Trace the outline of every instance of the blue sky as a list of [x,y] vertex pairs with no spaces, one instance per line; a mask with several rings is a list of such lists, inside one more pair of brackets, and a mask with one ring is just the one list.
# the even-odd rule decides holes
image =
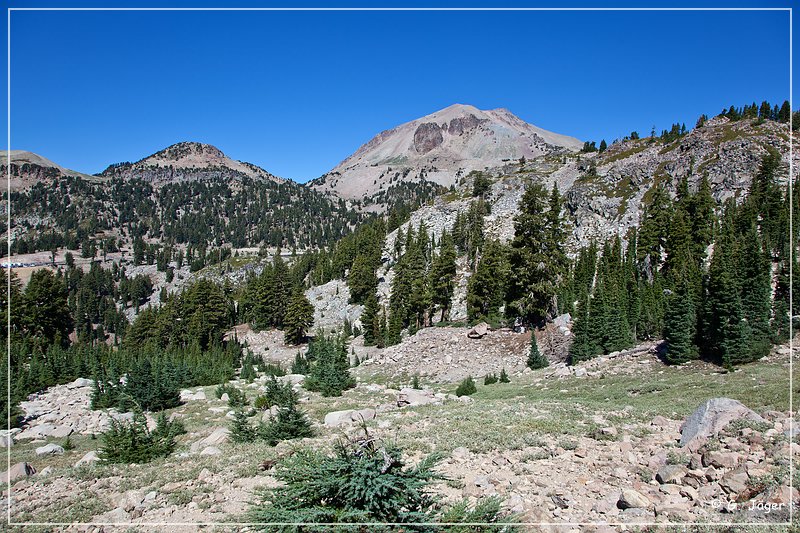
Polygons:
[[[677,121],[692,126],[701,113],[716,114],[724,107],[765,100],[780,103],[789,97],[788,12],[667,12],[162,12],[16,11],[11,13],[11,148],[31,150],[75,170],[94,173],[115,162],[139,159],[178,141],[191,140],[213,144],[233,158],[252,162],[278,175],[304,182],[323,174],[379,132],[459,102],[485,109],[504,107],[534,125],[587,140],[614,139],[636,130],[646,135],[654,124],[659,131]],[[788,3],[729,3],[725,5],[792,5]]]

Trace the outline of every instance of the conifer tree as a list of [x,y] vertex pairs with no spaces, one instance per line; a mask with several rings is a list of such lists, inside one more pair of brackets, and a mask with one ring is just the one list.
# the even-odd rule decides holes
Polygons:
[[528,368],[535,370],[549,366],[549,362],[547,358],[540,353],[534,331],[531,331],[531,340],[527,364]]
[[375,266],[370,258],[364,254],[359,254],[355,259],[348,275],[347,282],[350,292],[350,303],[363,304],[368,296],[375,291],[378,281],[375,275]]
[[230,432],[231,440],[236,443],[246,443],[255,441],[256,433],[255,428],[249,423],[247,415],[242,407],[240,407],[234,410],[234,418],[231,424]]
[[572,330],[572,341],[569,352],[569,364],[573,365],[590,359],[598,354],[598,348],[592,340],[591,325],[589,315],[590,305],[590,301],[588,293],[584,293],[577,306]]
[[738,286],[732,270],[728,238],[724,238],[716,242],[709,271],[706,305],[704,312],[704,326],[705,344],[713,358],[727,368],[748,361],[750,352],[750,337],[744,315]]
[[[563,266],[561,255],[563,251],[563,242],[557,242],[562,233],[552,226],[554,219],[560,225],[560,213],[550,213],[549,209],[554,203],[542,186],[535,183],[528,186],[520,202],[519,212],[515,217],[515,232],[510,255],[511,272],[508,298],[509,310],[514,314],[533,324],[541,324],[555,309],[555,295],[560,282]],[[561,204],[555,201],[556,206]]]
[[694,307],[694,298],[687,282],[683,281],[679,286],[678,291],[674,293],[669,300],[666,314],[664,336],[666,343],[665,359],[670,364],[679,364],[698,358],[698,351],[694,343],[696,331],[696,319]]
[[296,289],[294,294],[286,310],[286,314],[283,320],[284,326],[284,335],[286,344],[300,344],[305,338],[307,330],[314,324],[314,307],[308,300],[302,290]]
[[308,390],[320,392],[324,396],[340,396],[344,390],[355,386],[355,380],[349,372],[349,362],[346,344],[338,339],[318,334],[309,345],[308,353],[314,361],[309,374],[304,383],[304,387]]
[[365,346],[375,346],[380,335],[380,327],[379,306],[377,296],[372,292],[366,299],[361,317],[361,321],[363,332]]
[[491,319],[499,316],[500,309],[503,304],[509,273],[506,249],[502,244],[494,240],[489,240],[486,245],[475,272],[469,279],[467,289],[467,310],[468,318],[472,323],[482,319]]
[[452,237],[449,233],[445,233],[440,242],[440,252],[433,262],[431,270],[431,292],[433,305],[439,309],[441,313],[440,321],[444,321],[448,318],[452,299],[455,287],[456,263],[456,251]]

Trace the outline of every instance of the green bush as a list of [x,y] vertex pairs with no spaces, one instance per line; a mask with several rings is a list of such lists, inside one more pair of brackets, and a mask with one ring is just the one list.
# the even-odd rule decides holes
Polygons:
[[[383,527],[374,523],[389,523],[393,524],[447,522],[457,523],[484,522],[491,526],[464,526],[461,530],[448,527],[447,531],[500,531],[509,526],[501,524],[499,499],[479,501],[472,510],[465,501],[443,509],[439,498],[429,484],[445,479],[433,470],[441,457],[437,455],[428,456],[414,466],[406,466],[399,447],[375,439],[365,431],[365,436],[337,442],[332,453],[328,454],[313,450],[302,450],[278,463],[273,475],[283,485],[276,489],[263,489],[259,494],[261,501],[252,503],[248,515],[249,521],[261,523],[327,523],[342,524],[343,531],[348,523],[372,523],[368,528],[351,526],[352,531],[437,531],[434,527],[411,526],[402,529],[396,525]],[[331,531],[330,526],[282,525],[262,526],[271,531]]]
[[152,432],[148,430],[145,415],[140,411],[136,411],[133,420],[129,422],[112,419],[110,429],[101,435],[103,442],[98,455],[104,461],[110,463],[145,463],[158,457],[166,457],[174,451],[176,444],[175,436],[186,432],[179,421],[168,422],[163,412],[158,416],[156,428]]
[[306,358],[314,360],[307,378],[304,382],[304,386],[307,390],[319,392],[324,396],[340,396],[344,390],[355,386],[355,380],[349,372],[349,366],[347,346],[343,339],[319,335],[309,344],[308,352]]
[[254,407],[258,410],[264,410],[268,409],[274,405],[282,406],[295,405],[298,399],[298,396],[289,383],[282,383],[277,381],[275,377],[273,377],[266,382],[264,393],[255,399]]
[[281,377],[287,374],[280,364],[267,363],[262,360],[258,363],[258,370],[267,376]]
[[280,407],[276,416],[272,417],[268,423],[259,425],[257,436],[261,439],[266,441],[270,446],[275,446],[281,441],[314,436],[310,423],[304,412],[298,410],[295,404]]
[[291,366],[291,370],[293,374],[297,374],[308,375],[310,371],[310,361],[300,353],[298,352],[295,357],[295,359]]
[[415,389],[420,389],[420,384],[419,377],[418,375],[414,375],[412,379],[412,388]]
[[498,377],[494,374],[487,374],[484,379],[484,385],[490,385],[494,384],[498,382]]
[[456,390],[456,395],[460,397],[461,396],[466,396],[474,394],[477,390],[476,385],[472,377],[470,375],[461,382]]
[[504,367],[501,371],[499,378],[499,382],[502,383],[510,383],[510,379]]
[[240,443],[253,442],[256,437],[256,432],[254,427],[250,425],[247,414],[241,407],[234,412],[234,418],[230,428],[230,437],[233,442]]

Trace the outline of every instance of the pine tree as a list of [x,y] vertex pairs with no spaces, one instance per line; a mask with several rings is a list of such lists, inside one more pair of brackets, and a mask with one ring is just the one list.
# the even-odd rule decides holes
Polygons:
[[590,328],[591,324],[589,313],[590,306],[588,293],[583,295],[576,308],[576,312],[572,330],[572,341],[569,352],[569,364],[574,365],[580,362],[588,360],[595,356],[599,353],[598,347],[593,342]]
[[528,186],[520,202],[519,212],[515,217],[515,234],[510,255],[511,271],[508,299],[510,312],[534,324],[541,324],[555,309],[555,297],[563,272],[563,242],[558,242],[564,235],[558,228],[561,224],[560,214],[551,210],[560,207],[556,188],[548,199],[547,191],[540,185],[535,183]]
[[768,354],[772,332],[770,325],[771,303],[771,262],[767,253],[762,247],[756,227],[752,226],[742,237],[742,241],[739,246],[737,271],[739,275],[738,283],[741,288],[742,311],[751,333],[752,359],[756,359]]
[[349,372],[349,363],[346,344],[337,339],[320,334],[310,343],[308,352],[314,361],[309,374],[304,383],[304,387],[308,390],[320,392],[324,396],[340,396],[344,390],[355,386],[355,380]]
[[704,312],[704,329],[705,345],[713,358],[727,368],[748,361],[750,352],[750,337],[743,311],[736,279],[732,272],[728,238],[724,238],[716,242],[709,271],[706,305]]
[[264,440],[271,446],[275,446],[282,441],[300,438],[312,437],[314,434],[311,424],[304,412],[298,409],[296,403],[292,403],[288,405],[280,407],[276,415],[270,419],[268,423],[260,425],[257,431],[257,435],[260,439]]
[[536,369],[540,369],[549,366],[549,362],[547,358],[542,355],[538,347],[536,337],[533,331],[531,331],[531,340],[527,364],[528,368],[535,370]]
[[314,308],[300,289],[297,289],[286,310],[286,314],[283,321],[284,325],[284,335],[286,344],[300,344],[305,338],[307,330],[314,324]]
[[347,283],[350,290],[350,303],[363,304],[370,294],[374,293],[378,282],[375,273],[375,266],[370,257],[365,254],[359,254],[354,261],[347,278]]
[[607,144],[605,140],[606,139],[602,139],[599,146],[598,153],[603,153],[607,148]]
[[441,321],[445,321],[448,317],[455,286],[456,264],[456,251],[452,236],[448,233],[444,233],[440,242],[440,252],[433,262],[431,270],[431,280],[430,282],[433,305],[439,308],[441,312]]
[[698,351],[694,343],[696,331],[696,318],[694,308],[694,299],[688,283],[684,281],[680,285],[679,290],[672,295],[668,302],[665,324],[664,336],[666,343],[665,359],[670,364],[681,364],[698,357]]
[[243,408],[240,407],[234,410],[234,418],[231,424],[230,431],[231,440],[236,443],[244,443],[253,442],[256,437],[256,432],[254,427],[249,424],[248,417]]
[[364,342],[364,346],[372,346],[376,345],[377,341],[381,334],[380,327],[379,306],[377,296],[373,293],[366,298],[363,311],[361,317],[361,322],[363,330]]
[[468,280],[467,293],[467,310],[468,318],[472,323],[482,319],[492,319],[499,316],[500,309],[503,304],[509,273],[509,267],[505,247],[497,241],[492,240],[487,242],[475,272]]

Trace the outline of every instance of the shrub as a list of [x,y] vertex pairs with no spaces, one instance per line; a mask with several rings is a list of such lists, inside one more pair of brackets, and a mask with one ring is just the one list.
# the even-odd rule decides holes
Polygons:
[[309,345],[307,358],[313,358],[314,362],[307,377],[304,382],[304,386],[307,390],[320,392],[324,396],[340,396],[344,390],[355,386],[355,380],[349,372],[349,365],[347,347],[343,340],[322,335],[318,335]]
[[487,374],[484,379],[484,385],[490,385],[494,384],[498,382],[498,377],[494,374]]
[[465,396],[469,395],[474,394],[477,390],[475,383],[472,377],[468,375],[459,385],[456,391],[456,396]]
[[310,361],[300,353],[298,352],[295,357],[295,359],[291,366],[291,370],[293,374],[297,374],[308,375],[310,371]]
[[268,409],[274,405],[282,406],[295,405],[299,397],[290,384],[279,382],[273,377],[266,382],[264,393],[255,399],[254,407],[259,410],[264,410]]
[[227,384],[220,384],[215,390],[215,394],[218,399],[221,399],[224,394],[228,394],[228,405],[231,407],[243,407],[249,404],[246,394],[234,386]]
[[112,419],[110,429],[101,435],[103,442],[98,454],[102,460],[111,463],[145,463],[158,457],[165,457],[171,454],[176,445],[175,436],[186,432],[179,421],[169,422],[163,413],[158,416],[156,428],[152,432],[148,430],[144,414],[140,411],[135,411],[133,419],[129,422]]
[[510,383],[510,380],[508,375],[504,367],[501,371],[499,378],[499,382],[502,383]]
[[241,407],[234,412],[234,419],[231,424],[230,433],[231,440],[236,443],[240,443],[253,442],[256,437],[256,432],[254,427],[250,425],[247,415]]
[[549,366],[549,362],[547,358],[540,353],[535,335],[531,331],[531,341],[528,359],[527,360],[527,366],[532,369],[540,369]]
[[269,423],[260,425],[258,429],[258,437],[264,440],[271,446],[277,445],[280,441],[313,436],[313,431],[311,425],[304,412],[298,410],[295,404],[291,404],[279,408],[276,416],[271,418]]
[[415,389],[420,389],[419,375],[414,375],[412,379],[412,388]]
[[[380,522],[396,524],[445,522],[456,523],[488,523],[489,527],[463,526],[448,527],[447,531],[499,531],[505,527],[500,516],[500,500],[493,498],[479,501],[472,510],[465,501],[443,509],[438,496],[429,487],[432,482],[445,479],[433,470],[441,457],[437,455],[428,456],[412,467],[407,467],[402,458],[402,451],[399,447],[382,442],[368,434],[365,427],[365,436],[337,442],[331,455],[312,450],[302,450],[277,463],[273,476],[283,485],[276,489],[262,489],[259,494],[261,501],[252,504],[248,514],[251,521],[262,523],[371,523]],[[263,527],[275,531],[330,531],[330,528],[307,526],[270,526]],[[434,528],[400,527],[371,524],[368,531],[438,530]],[[351,526],[353,531],[368,530]]]
[[258,363],[258,367],[259,371],[268,376],[280,377],[286,375],[285,371],[280,364],[266,363],[263,360]]

